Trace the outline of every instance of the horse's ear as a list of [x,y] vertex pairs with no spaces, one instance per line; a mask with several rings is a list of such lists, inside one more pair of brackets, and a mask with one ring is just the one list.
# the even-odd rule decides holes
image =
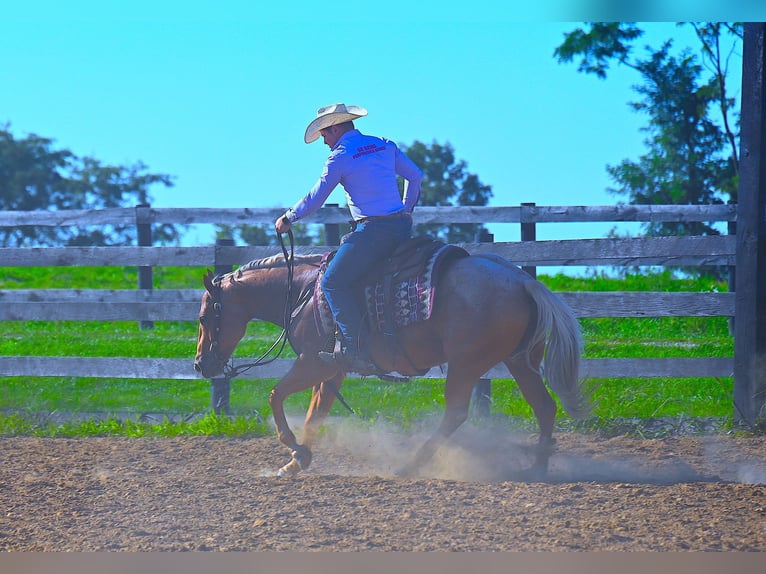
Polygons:
[[207,291],[212,292],[214,288],[213,285],[213,281],[214,275],[212,271],[208,269],[206,274],[203,277],[203,283]]

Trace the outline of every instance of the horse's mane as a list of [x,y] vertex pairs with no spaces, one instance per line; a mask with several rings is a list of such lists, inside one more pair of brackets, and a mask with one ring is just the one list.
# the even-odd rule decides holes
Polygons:
[[[286,267],[287,263],[282,253],[264,258],[253,260],[239,267],[233,271],[220,276],[220,281],[228,277],[233,281],[241,278],[244,272],[282,267]],[[294,265],[311,265],[318,266],[324,256],[323,254],[312,254],[308,255],[298,255],[294,256]]]
[[[278,254],[265,258],[253,260],[239,267],[237,271],[247,271],[255,269],[263,269],[281,267],[285,267],[287,262],[282,254]],[[294,261],[295,265],[308,264],[315,264],[321,261],[323,254],[311,254],[309,255],[302,255],[294,256]]]

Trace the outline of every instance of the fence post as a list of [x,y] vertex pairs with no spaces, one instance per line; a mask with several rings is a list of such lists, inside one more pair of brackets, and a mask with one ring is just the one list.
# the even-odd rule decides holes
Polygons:
[[736,327],[734,353],[734,421],[762,430],[766,429],[766,262],[766,167],[766,95],[764,91],[766,80],[766,23],[749,22],[744,24],[741,112],[740,170],[738,194],[736,252],[737,289],[735,293],[735,307]]
[[[734,293],[736,290],[736,266],[728,266],[728,289],[730,293]],[[736,237],[737,231],[737,225],[736,221],[728,221],[727,228],[728,235],[732,235]],[[730,335],[735,336],[735,322],[736,316],[729,317],[728,323]],[[729,205],[736,204],[736,200],[728,200]]]
[[218,415],[230,415],[230,380],[226,378],[215,378],[211,380],[211,407],[214,413]]
[[[211,379],[211,407],[217,415],[223,414],[230,415],[230,379],[223,377]],[[214,267],[214,275],[224,274],[232,271],[233,267],[231,264],[218,264],[218,247],[225,246],[234,246],[234,240],[231,238],[216,238],[216,259]]]
[[[525,220],[528,218],[527,213],[530,210],[524,209],[529,207],[534,208],[537,204],[533,202],[523,202],[521,205],[520,226],[521,230],[521,241],[536,241],[536,224]],[[534,278],[536,278],[536,267],[532,266],[522,266],[522,269]]]
[[[491,379],[485,378],[481,378],[473,387],[471,399],[471,406],[472,414],[475,418],[484,419],[490,417],[491,393]],[[478,243],[492,243],[495,236],[482,227],[476,235],[475,240]]]
[[[338,246],[340,243],[340,225],[336,223],[326,223],[324,227],[325,231],[326,244],[329,246]],[[331,208],[337,208],[340,206],[337,204],[326,204],[326,207]]]
[[[152,246],[151,208],[149,203],[141,203],[136,205],[135,210],[135,214],[137,234],[137,242],[138,246]],[[138,289],[153,290],[153,268],[150,266],[138,266]],[[154,321],[139,321],[139,329],[152,329],[154,326]]]

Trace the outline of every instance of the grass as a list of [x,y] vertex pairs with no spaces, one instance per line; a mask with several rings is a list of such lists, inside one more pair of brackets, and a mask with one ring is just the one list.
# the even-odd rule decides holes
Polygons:
[[[0,416],[0,435],[87,436],[102,434],[130,436],[192,434],[261,434],[269,432],[268,393],[277,380],[233,380],[231,394],[232,418],[210,415],[210,384],[206,381],[142,380],[33,377],[0,377]],[[188,322],[157,322],[153,329],[141,330],[136,322],[33,322],[0,322],[0,355],[27,355],[184,358],[191,362],[196,342],[197,324]],[[726,318],[672,317],[667,318],[615,319],[582,319],[586,357],[696,357],[733,356],[733,342]],[[604,428],[619,420],[697,417],[730,420],[732,413],[733,379],[635,379],[596,380],[594,418],[582,424]],[[418,380],[405,384],[368,379],[347,381],[342,394],[364,420],[386,419],[407,427],[420,418],[443,411],[443,387],[438,381]],[[0,268],[0,288],[83,288],[130,289],[138,284],[135,268]],[[709,279],[677,279],[665,272],[614,279],[602,276],[573,278],[562,275],[539,277],[555,291],[618,290],[697,291],[726,290],[726,285]],[[534,425],[533,414],[512,379],[492,381],[492,413],[511,418],[523,425]],[[75,413],[203,413],[193,422],[147,423],[117,418],[55,424],[45,415],[58,412]],[[279,334],[277,327],[252,322],[235,355],[247,359],[264,353]],[[155,288],[200,288],[203,269],[165,268],[154,270]],[[288,412],[304,414],[308,401],[308,391],[290,397],[286,403]],[[336,402],[331,413],[346,416],[345,408]],[[574,424],[562,416],[560,425]],[[285,356],[294,356],[288,348]]]

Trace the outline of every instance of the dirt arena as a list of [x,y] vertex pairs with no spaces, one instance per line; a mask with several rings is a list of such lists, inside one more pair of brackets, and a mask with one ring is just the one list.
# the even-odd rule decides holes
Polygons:
[[9,551],[538,551],[591,550],[640,551],[766,551],[766,437],[684,436],[647,440],[576,433],[557,434],[558,446],[547,482],[521,482],[513,477],[528,462],[524,447],[531,438],[504,431],[493,435],[467,424],[456,433],[454,444],[416,478],[395,478],[392,469],[424,439],[420,434],[402,435],[383,429],[344,428],[344,423],[332,426],[316,447],[313,467],[294,479],[277,479],[275,470],[288,460],[274,437],[237,439],[204,437],[165,439],[86,438],[82,439],[3,438],[0,471],[0,550]]

